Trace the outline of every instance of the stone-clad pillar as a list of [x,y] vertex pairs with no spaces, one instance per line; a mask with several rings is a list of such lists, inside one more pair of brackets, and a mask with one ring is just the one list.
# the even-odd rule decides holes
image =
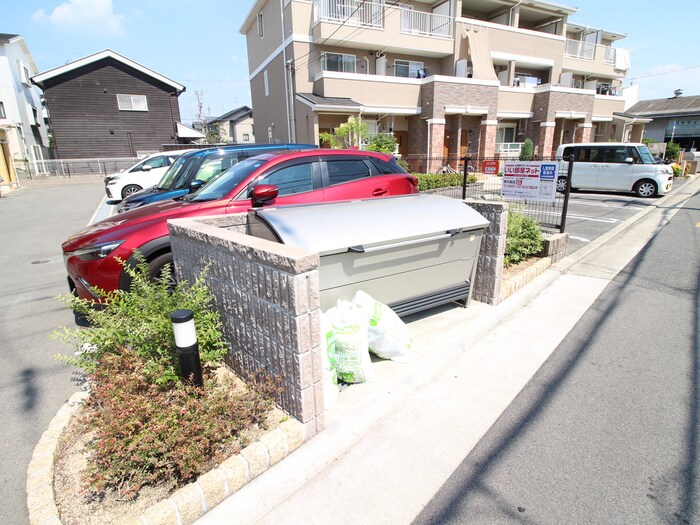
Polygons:
[[539,147],[538,156],[544,158],[548,158],[556,153],[553,151],[555,130],[556,122],[542,122],[540,125],[539,141],[538,142]]
[[429,142],[427,150],[427,173],[435,173],[443,166],[446,161],[443,161],[444,149],[445,119],[427,119],[428,133],[428,140]]
[[495,156],[495,147],[497,127],[497,120],[481,120],[481,126],[479,144],[479,157],[482,159],[493,159]]
[[591,141],[592,123],[581,123],[577,125],[575,137],[575,143],[586,143]]

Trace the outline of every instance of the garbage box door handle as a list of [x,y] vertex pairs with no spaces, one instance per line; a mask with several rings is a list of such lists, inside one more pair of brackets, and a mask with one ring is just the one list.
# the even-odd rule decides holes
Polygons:
[[459,230],[451,230],[446,233],[432,236],[386,244],[378,246],[374,246],[365,248],[364,246],[360,245],[348,247],[348,252],[361,253],[370,253],[395,248],[419,244],[450,238],[459,233]]

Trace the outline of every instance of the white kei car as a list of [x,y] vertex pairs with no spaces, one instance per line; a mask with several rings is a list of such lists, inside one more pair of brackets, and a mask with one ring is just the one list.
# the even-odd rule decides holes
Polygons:
[[107,198],[111,200],[122,200],[131,194],[146,188],[152,187],[158,183],[165,172],[178,156],[191,150],[187,149],[162,152],[150,155],[140,160],[134,165],[117,173],[106,176],[104,180]]

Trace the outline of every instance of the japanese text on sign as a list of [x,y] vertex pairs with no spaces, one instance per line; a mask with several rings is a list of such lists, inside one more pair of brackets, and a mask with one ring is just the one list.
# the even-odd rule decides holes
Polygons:
[[557,162],[509,161],[504,162],[503,174],[502,195],[509,198],[538,201],[551,202],[555,200],[558,166]]

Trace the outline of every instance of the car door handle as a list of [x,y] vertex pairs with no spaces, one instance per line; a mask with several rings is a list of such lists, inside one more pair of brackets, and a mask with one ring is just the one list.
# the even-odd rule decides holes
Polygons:
[[388,191],[388,190],[384,188],[378,188],[372,191],[372,193],[373,196],[379,196],[384,195],[389,192]]

